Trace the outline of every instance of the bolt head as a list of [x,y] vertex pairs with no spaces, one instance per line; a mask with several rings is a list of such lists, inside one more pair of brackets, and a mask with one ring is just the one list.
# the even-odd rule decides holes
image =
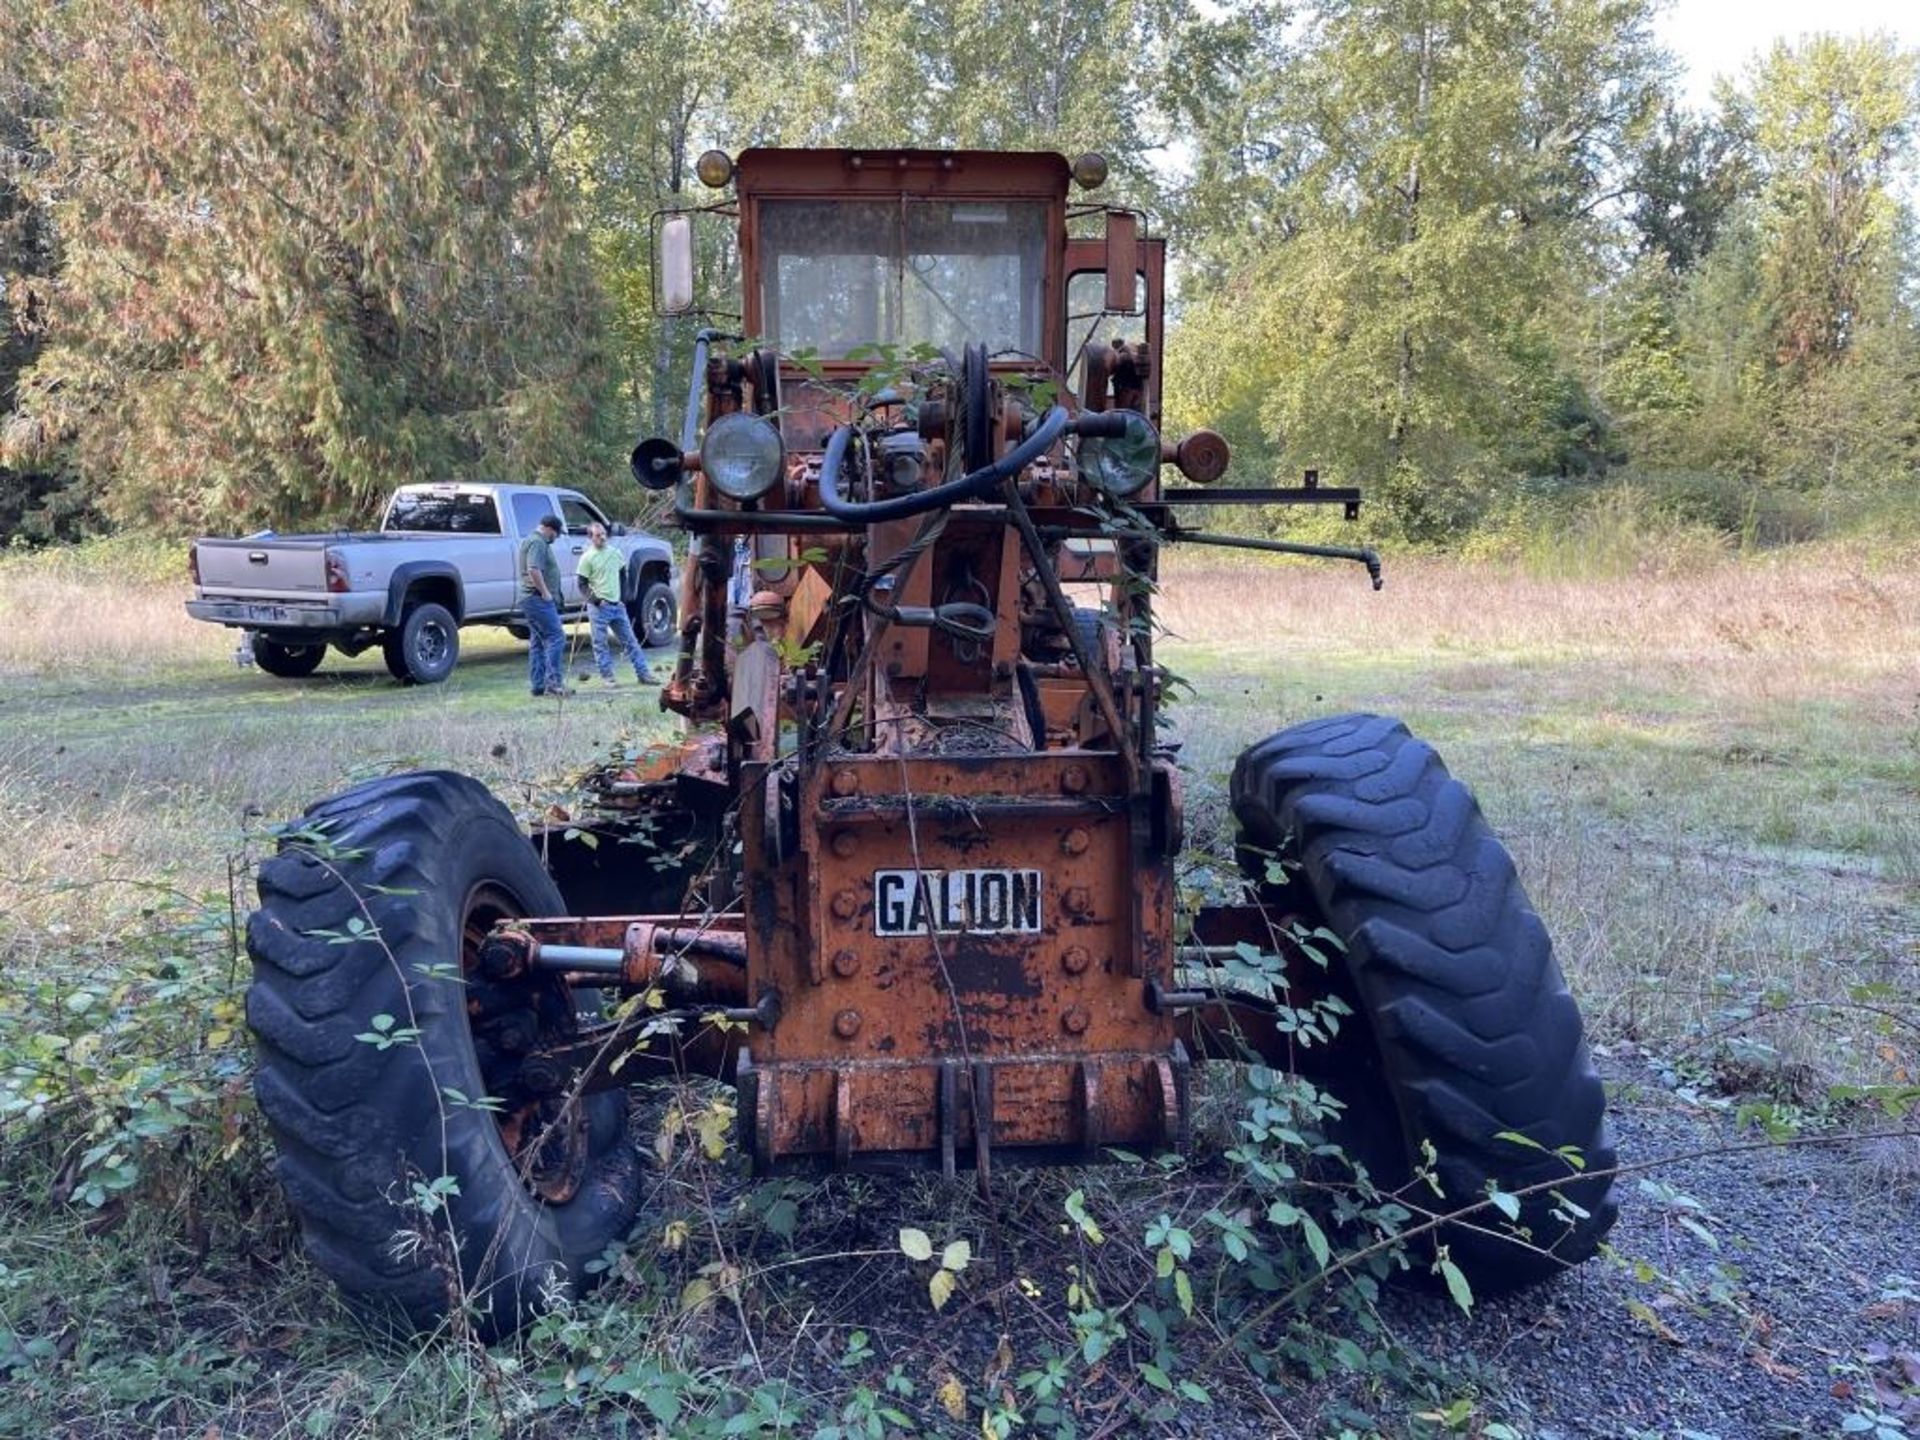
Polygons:
[[1076,885],[1068,888],[1063,898],[1064,907],[1070,915],[1084,916],[1090,912],[1092,905],[1090,892],[1086,886]]
[[1084,828],[1074,827],[1063,836],[1061,844],[1062,852],[1070,856],[1075,856],[1085,853],[1090,844],[1090,836]]
[[835,975],[844,979],[851,978],[859,972],[861,965],[859,954],[850,949],[839,949],[832,958],[831,965]]
[[847,888],[836,893],[831,902],[831,910],[834,916],[841,920],[852,920],[858,913],[862,899],[857,891]]
[[850,1040],[856,1036],[861,1028],[862,1020],[859,1013],[852,1009],[846,1009],[837,1013],[833,1023],[835,1034],[843,1040]]
[[1061,957],[1063,969],[1070,974],[1081,974],[1087,970],[1091,961],[1090,952],[1083,946],[1075,945],[1067,949]]
[[1061,787],[1067,794],[1082,794],[1088,787],[1091,778],[1083,765],[1073,764],[1066,767],[1061,776]]
[[830,786],[833,795],[844,798],[857,794],[859,787],[858,774],[851,767],[843,767],[836,770],[831,777]]
[[1075,1035],[1083,1034],[1088,1028],[1090,1021],[1089,1015],[1085,1007],[1077,1004],[1068,1008],[1061,1016],[1062,1027],[1067,1033]]
[[842,830],[835,833],[831,840],[831,848],[834,855],[842,859],[850,858],[857,848],[857,838],[851,830]]

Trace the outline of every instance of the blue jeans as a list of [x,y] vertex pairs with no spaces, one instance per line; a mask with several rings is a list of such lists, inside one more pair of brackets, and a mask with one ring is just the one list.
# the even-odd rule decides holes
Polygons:
[[613,661],[608,641],[608,630],[632,664],[637,678],[643,681],[648,678],[648,667],[625,606],[618,601],[608,602],[590,601],[589,606],[590,638],[596,664],[601,678],[610,680],[613,675]]
[[530,632],[529,673],[532,694],[539,695],[550,689],[561,689],[564,684],[563,650],[564,634],[559,609],[552,600],[531,594],[522,595],[522,609]]

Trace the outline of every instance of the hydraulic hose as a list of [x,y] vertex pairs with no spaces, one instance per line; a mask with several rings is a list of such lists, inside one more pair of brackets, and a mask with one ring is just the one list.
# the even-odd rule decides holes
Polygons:
[[1064,407],[1054,406],[1024,441],[994,462],[964,476],[921,491],[877,501],[850,501],[840,492],[839,476],[855,432],[850,426],[839,426],[829,438],[823,456],[819,482],[823,509],[839,519],[871,524],[911,517],[970,499],[983,498],[1007,478],[1020,472],[1059,441],[1073,423]]

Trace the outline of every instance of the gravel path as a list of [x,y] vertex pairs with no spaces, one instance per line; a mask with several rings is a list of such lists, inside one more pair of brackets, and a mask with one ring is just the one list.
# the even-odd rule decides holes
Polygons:
[[[1483,1302],[1471,1324],[1432,1296],[1397,1295],[1388,1312],[1408,1342],[1440,1357],[1470,1353],[1490,1369],[1499,1389],[1492,1411],[1523,1432],[1541,1437],[1713,1437],[1717,1440],[1838,1434],[1848,1414],[1871,1407],[1873,1374],[1891,1380],[1902,1356],[1920,1349],[1920,1139],[1808,1145],[1682,1160],[1626,1182],[1623,1216],[1612,1238],[1620,1262],[1597,1261],[1543,1290]],[[1636,1057],[1605,1060],[1623,1164],[1754,1140],[1733,1125],[1731,1108],[1681,1097]],[[1920,1405],[1908,1400],[1907,1427],[1920,1435]],[[1694,1218],[1719,1248],[1681,1222]]]
[[[1920,1141],[1812,1143],[1701,1156],[1697,1152],[1759,1143],[1762,1136],[1734,1124],[1735,1101],[1678,1093],[1639,1055],[1603,1057],[1623,1164],[1694,1155],[1623,1180],[1623,1215],[1611,1239],[1614,1252],[1542,1288],[1479,1301],[1470,1319],[1440,1294],[1395,1287],[1381,1302],[1382,1318],[1410,1358],[1437,1364],[1438,1394],[1474,1400],[1472,1416],[1454,1433],[1412,1419],[1437,1405],[1409,1390],[1341,1376],[1260,1397],[1231,1366],[1206,1376],[1216,1403],[1148,1417],[1155,1399],[1122,1365],[1080,1392],[1073,1407],[1081,1436],[1280,1440],[1374,1430],[1386,1435],[1481,1434],[1491,1420],[1534,1440],[1733,1440],[1839,1436],[1849,1415],[1873,1408],[1875,1375],[1894,1380],[1901,1356],[1912,1356],[1911,1385],[1920,1375]],[[991,1285],[970,1286],[944,1317],[930,1316],[919,1283],[902,1284],[899,1262],[881,1259],[814,1273],[787,1294],[790,1307],[865,1325],[910,1374],[979,1376],[992,1368],[996,1335],[1008,1320],[1020,1369],[1050,1349],[1072,1348],[1054,1301],[994,1316]],[[894,1220],[883,1212],[860,1214],[848,1249],[887,1252]],[[926,1434],[978,1435],[978,1416],[956,1425],[934,1408],[924,1389],[915,1408]],[[1888,1393],[1906,1427],[1869,1440],[1920,1438],[1920,1398],[1900,1394]],[[1055,1275],[1070,1255],[1040,1239],[1022,1261],[1032,1274]],[[831,1393],[835,1382],[824,1368],[816,1388]]]

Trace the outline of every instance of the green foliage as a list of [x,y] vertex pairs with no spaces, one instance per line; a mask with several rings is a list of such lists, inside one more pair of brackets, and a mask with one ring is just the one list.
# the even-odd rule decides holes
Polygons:
[[[226,896],[201,900],[158,889],[137,930],[111,944],[87,944],[62,967],[10,966],[0,984],[0,1127],[12,1143],[57,1159],[52,1182],[56,1193],[98,1210],[152,1179],[164,1192],[177,1178],[181,1150],[233,1152],[248,1131],[249,1105],[234,1084],[248,1069],[233,969],[238,941]],[[154,1157],[165,1158],[158,1177],[148,1174]]]
[[136,10],[95,2],[42,10],[26,41],[52,114],[42,129],[48,162],[26,178],[59,235],[58,271],[26,281],[27,301],[45,316],[45,346],[23,374],[7,452],[22,463],[68,466],[96,492],[113,518],[180,529],[362,513],[396,482],[480,474],[569,480],[610,461],[612,434],[600,420],[612,378],[588,256],[560,191],[544,184],[510,133],[505,90],[477,59],[495,16],[482,4],[301,5],[283,1],[235,11],[172,2]]
[[[1916,236],[1898,178],[1909,171],[1920,59],[1884,38],[1815,37],[1773,50],[1709,117],[1676,109],[1643,5],[1352,5],[1323,0],[1287,36],[1236,15],[1189,23],[1179,38],[1193,72],[1169,83],[1166,102],[1193,130],[1199,155],[1182,195],[1196,255],[1168,367],[1169,408],[1177,425],[1214,424],[1236,445],[1236,467],[1253,479],[1311,468],[1369,488],[1372,530],[1435,543],[1509,523],[1525,485],[1602,483],[1625,467],[1711,477],[1716,525],[1747,540],[1792,539],[1834,528],[1862,496],[1884,505],[1910,488],[1920,464],[1920,322],[1911,305]],[[1819,494],[1795,519],[1790,497]]]
[[1284,156],[1271,167],[1289,179],[1236,229],[1247,257],[1219,280],[1178,331],[1168,369],[1181,423],[1218,418],[1234,441],[1253,440],[1255,453],[1367,483],[1405,534],[1434,539],[1471,525],[1494,481],[1508,471],[1571,473],[1605,467],[1605,426],[1556,342],[1555,318],[1567,286],[1589,271],[1586,213],[1604,185],[1612,152],[1631,143],[1654,109],[1657,71],[1643,6],[1621,3],[1506,7],[1328,3],[1317,6],[1296,56],[1271,55],[1238,85],[1241,106],[1273,106]]

